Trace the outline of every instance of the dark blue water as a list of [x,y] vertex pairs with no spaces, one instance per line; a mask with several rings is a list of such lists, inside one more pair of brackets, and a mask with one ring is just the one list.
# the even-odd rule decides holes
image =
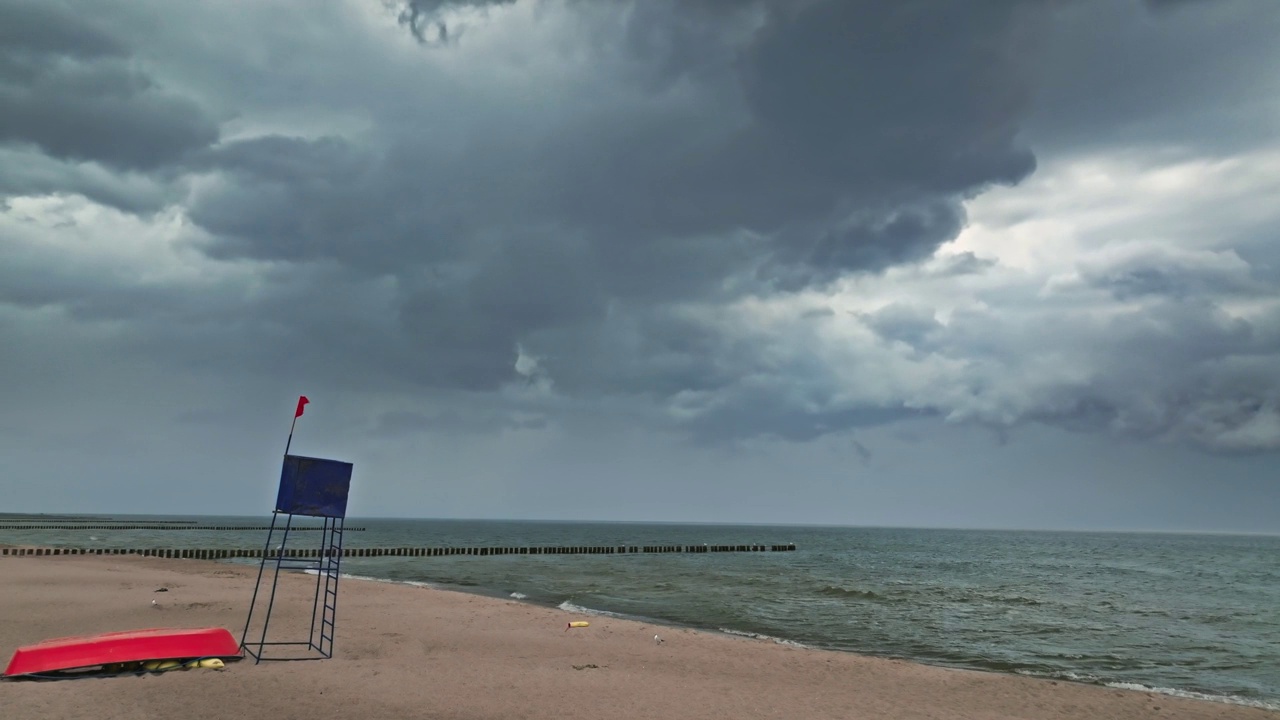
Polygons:
[[[706,629],[758,635],[808,646],[904,658],[935,664],[1143,688],[1280,709],[1280,537],[702,525],[348,519],[348,525],[368,528],[348,535],[347,546],[477,546],[797,543],[798,551],[783,553],[385,558],[347,558],[342,565],[346,573],[388,580],[420,582],[522,599],[529,602],[631,616]],[[66,531],[0,530],[0,543],[116,547],[261,547],[266,532],[123,530]],[[265,524],[257,518],[190,518],[206,524]],[[320,538],[305,533],[295,536],[304,547]]]

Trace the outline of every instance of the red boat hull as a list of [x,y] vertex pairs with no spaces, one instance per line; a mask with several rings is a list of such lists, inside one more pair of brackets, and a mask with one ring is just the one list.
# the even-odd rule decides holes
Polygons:
[[90,667],[114,663],[141,661],[217,657],[222,658],[239,657],[239,646],[228,630],[221,628],[153,628],[96,635],[60,638],[18,648],[3,674],[6,677]]

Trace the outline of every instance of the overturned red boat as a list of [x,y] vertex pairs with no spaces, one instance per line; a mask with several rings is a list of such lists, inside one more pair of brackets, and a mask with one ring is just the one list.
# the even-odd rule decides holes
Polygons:
[[153,628],[95,635],[58,638],[18,648],[4,672],[3,677],[19,676],[137,661],[207,658],[232,658],[240,656],[239,645],[227,629],[221,628]]

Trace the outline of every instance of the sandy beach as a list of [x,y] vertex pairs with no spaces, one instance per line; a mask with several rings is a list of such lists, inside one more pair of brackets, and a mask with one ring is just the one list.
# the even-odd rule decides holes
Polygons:
[[[13,718],[171,719],[176,717],[369,718],[900,718],[1217,718],[1277,720],[1279,712],[1087,685],[925,666],[906,662],[785,646],[770,642],[603,617],[583,616],[517,602],[420,587],[343,579],[334,659],[283,663],[237,661],[222,670],[194,670],[155,675],[51,682],[0,681],[0,717]],[[0,662],[7,663],[16,647],[57,637],[152,627],[226,627],[239,639],[257,569],[214,562],[123,557],[4,558],[0,560]],[[314,579],[292,574],[282,583],[269,641],[305,638]],[[590,627],[565,631],[567,621],[588,620]]]

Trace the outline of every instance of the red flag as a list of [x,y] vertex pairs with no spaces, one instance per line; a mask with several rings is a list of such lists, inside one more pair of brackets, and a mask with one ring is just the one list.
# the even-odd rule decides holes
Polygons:
[[295,418],[302,416],[304,412],[304,406],[310,402],[306,396],[300,396],[297,405],[295,416]]

